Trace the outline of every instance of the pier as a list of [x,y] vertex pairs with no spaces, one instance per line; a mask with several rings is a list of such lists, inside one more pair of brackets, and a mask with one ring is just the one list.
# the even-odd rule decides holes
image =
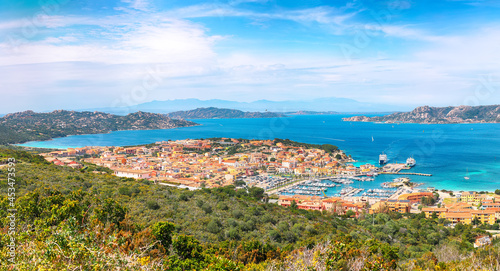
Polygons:
[[402,175],[408,175],[427,176],[432,176],[432,174],[420,173],[415,173],[411,172],[401,173],[402,170],[407,170],[411,168],[412,167],[408,167],[404,164],[392,163],[393,164],[388,164],[383,167],[383,171],[379,172],[379,174],[383,174]]
[[341,197],[348,197],[353,196],[363,191],[364,191],[364,189],[358,188],[351,188],[343,194],[342,193]]
[[266,191],[266,193],[272,194],[276,194],[288,188],[296,185],[300,185],[308,181],[313,180],[311,179],[304,179],[300,180],[291,180],[291,181],[278,186],[278,187],[273,188]]
[[408,172],[404,173],[398,172],[381,172],[378,174],[393,175],[411,175],[424,176],[428,176],[428,177],[432,176],[432,174],[420,173],[416,173]]

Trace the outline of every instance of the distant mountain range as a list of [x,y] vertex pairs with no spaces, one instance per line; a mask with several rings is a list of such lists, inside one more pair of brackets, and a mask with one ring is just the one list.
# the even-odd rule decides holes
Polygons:
[[397,123],[395,122],[408,123],[441,124],[454,123],[500,123],[500,105],[492,105],[488,106],[459,106],[455,107],[451,106],[447,107],[433,107],[425,106],[419,107],[410,112],[402,113],[394,113],[389,115],[376,117],[356,116],[342,119],[345,121],[376,122]]
[[209,107],[207,108],[198,108],[193,110],[185,111],[178,111],[166,114],[165,115],[171,118],[176,119],[202,119],[225,118],[269,118],[284,117],[284,115],[279,113],[269,112],[244,112],[240,110],[220,108]]
[[138,112],[124,116],[120,116],[99,112],[82,112],[59,110],[48,113],[37,113],[30,111],[8,114],[0,119],[0,144],[6,144],[23,143],[29,141],[49,140],[50,138],[63,137],[69,135],[91,134],[106,133],[111,131],[126,130],[170,129],[171,128],[193,126],[198,124],[189,121],[172,119],[161,114]]
[[127,107],[102,108],[86,109],[90,111],[99,111],[122,115],[134,112],[141,111],[157,113],[171,113],[177,111],[193,110],[199,108],[215,107],[218,108],[229,108],[249,112],[276,112],[281,113],[303,111],[326,112],[330,111],[343,112],[390,112],[407,110],[410,108],[359,102],[355,100],[343,98],[322,98],[318,99],[301,101],[278,101],[260,100],[252,102],[242,102],[214,99],[210,100],[188,99],[183,99],[160,101],[154,101]]

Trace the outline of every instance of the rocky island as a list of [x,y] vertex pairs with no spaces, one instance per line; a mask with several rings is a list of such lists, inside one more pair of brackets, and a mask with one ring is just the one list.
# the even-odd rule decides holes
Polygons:
[[339,112],[331,111],[323,111],[325,112],[319,111],[304,111],[300,110],[302,111],[287,112],[286,114],[293,115],[329,115],[340,114]]
[[114,115],[100,112],[81,112],[73,111],[57,110],[49,113],[38,113],[31,111],[27,111],[10,114],[0,118],[0,144],[13,144],[34,141],[47,140],[58,137],[63,137],[72,135],[107,133],[111,131],[126,130],[137,130],[168,129],[198,125],[189,121],[172,119],[161,114],[142,112],[141,111],[123,116]]
[[344,121],[365,122],[405,123],[439,124],[462,123],[500,123],[500,105],[490,105],[488,106],[463,106],[435,107],[425,106],[419,107],[410,112],[399,112],[384,116],[371,117],[363,116],[355,116],[343,119]]
[[208,107],[206,108],[198,108],[193,110],[185,111],[178,111],[166,114],[165,115],[171,118],[178,119],[202,119],[225,118],[269,118],[286,117],[282,114],[271,112],[246,112],[238,110],[212,107]]

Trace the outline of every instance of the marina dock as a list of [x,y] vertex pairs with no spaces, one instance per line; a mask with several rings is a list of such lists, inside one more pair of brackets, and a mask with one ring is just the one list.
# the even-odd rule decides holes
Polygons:
[[429,176],[429,177],[433,175],[431,174],[421,173],[405,172],[407,173],[395,172],[381,172],[378,174],[393,175],[410,175],[425,176]]
[[382,171],[379,172],[379,174],[398,175],[408,175],[427,176],[432,176],[432,174],[420,173],[409,172],[401,173],[402,170],[406,170],[411,168],[409,167],[407,167],[406,164],[396,163],[391,163],[393,164],[388,164],[384,166]]
[[266,193],[272,194],[276,194],[293,186],[300,185],[306,182],[311,180],[309,179],[302,179],[304,180],[292,181],[291,181],[282,185],[277,188],[273,188],[269,190],[266,191]]

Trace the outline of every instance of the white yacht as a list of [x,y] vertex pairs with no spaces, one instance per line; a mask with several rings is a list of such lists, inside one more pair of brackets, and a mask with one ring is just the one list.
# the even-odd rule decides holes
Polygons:
[[406,166],[408,167],[412,167],[416,165],[416,162],[414,158],[412,157],[411,157],[407,159],[406,162]]

